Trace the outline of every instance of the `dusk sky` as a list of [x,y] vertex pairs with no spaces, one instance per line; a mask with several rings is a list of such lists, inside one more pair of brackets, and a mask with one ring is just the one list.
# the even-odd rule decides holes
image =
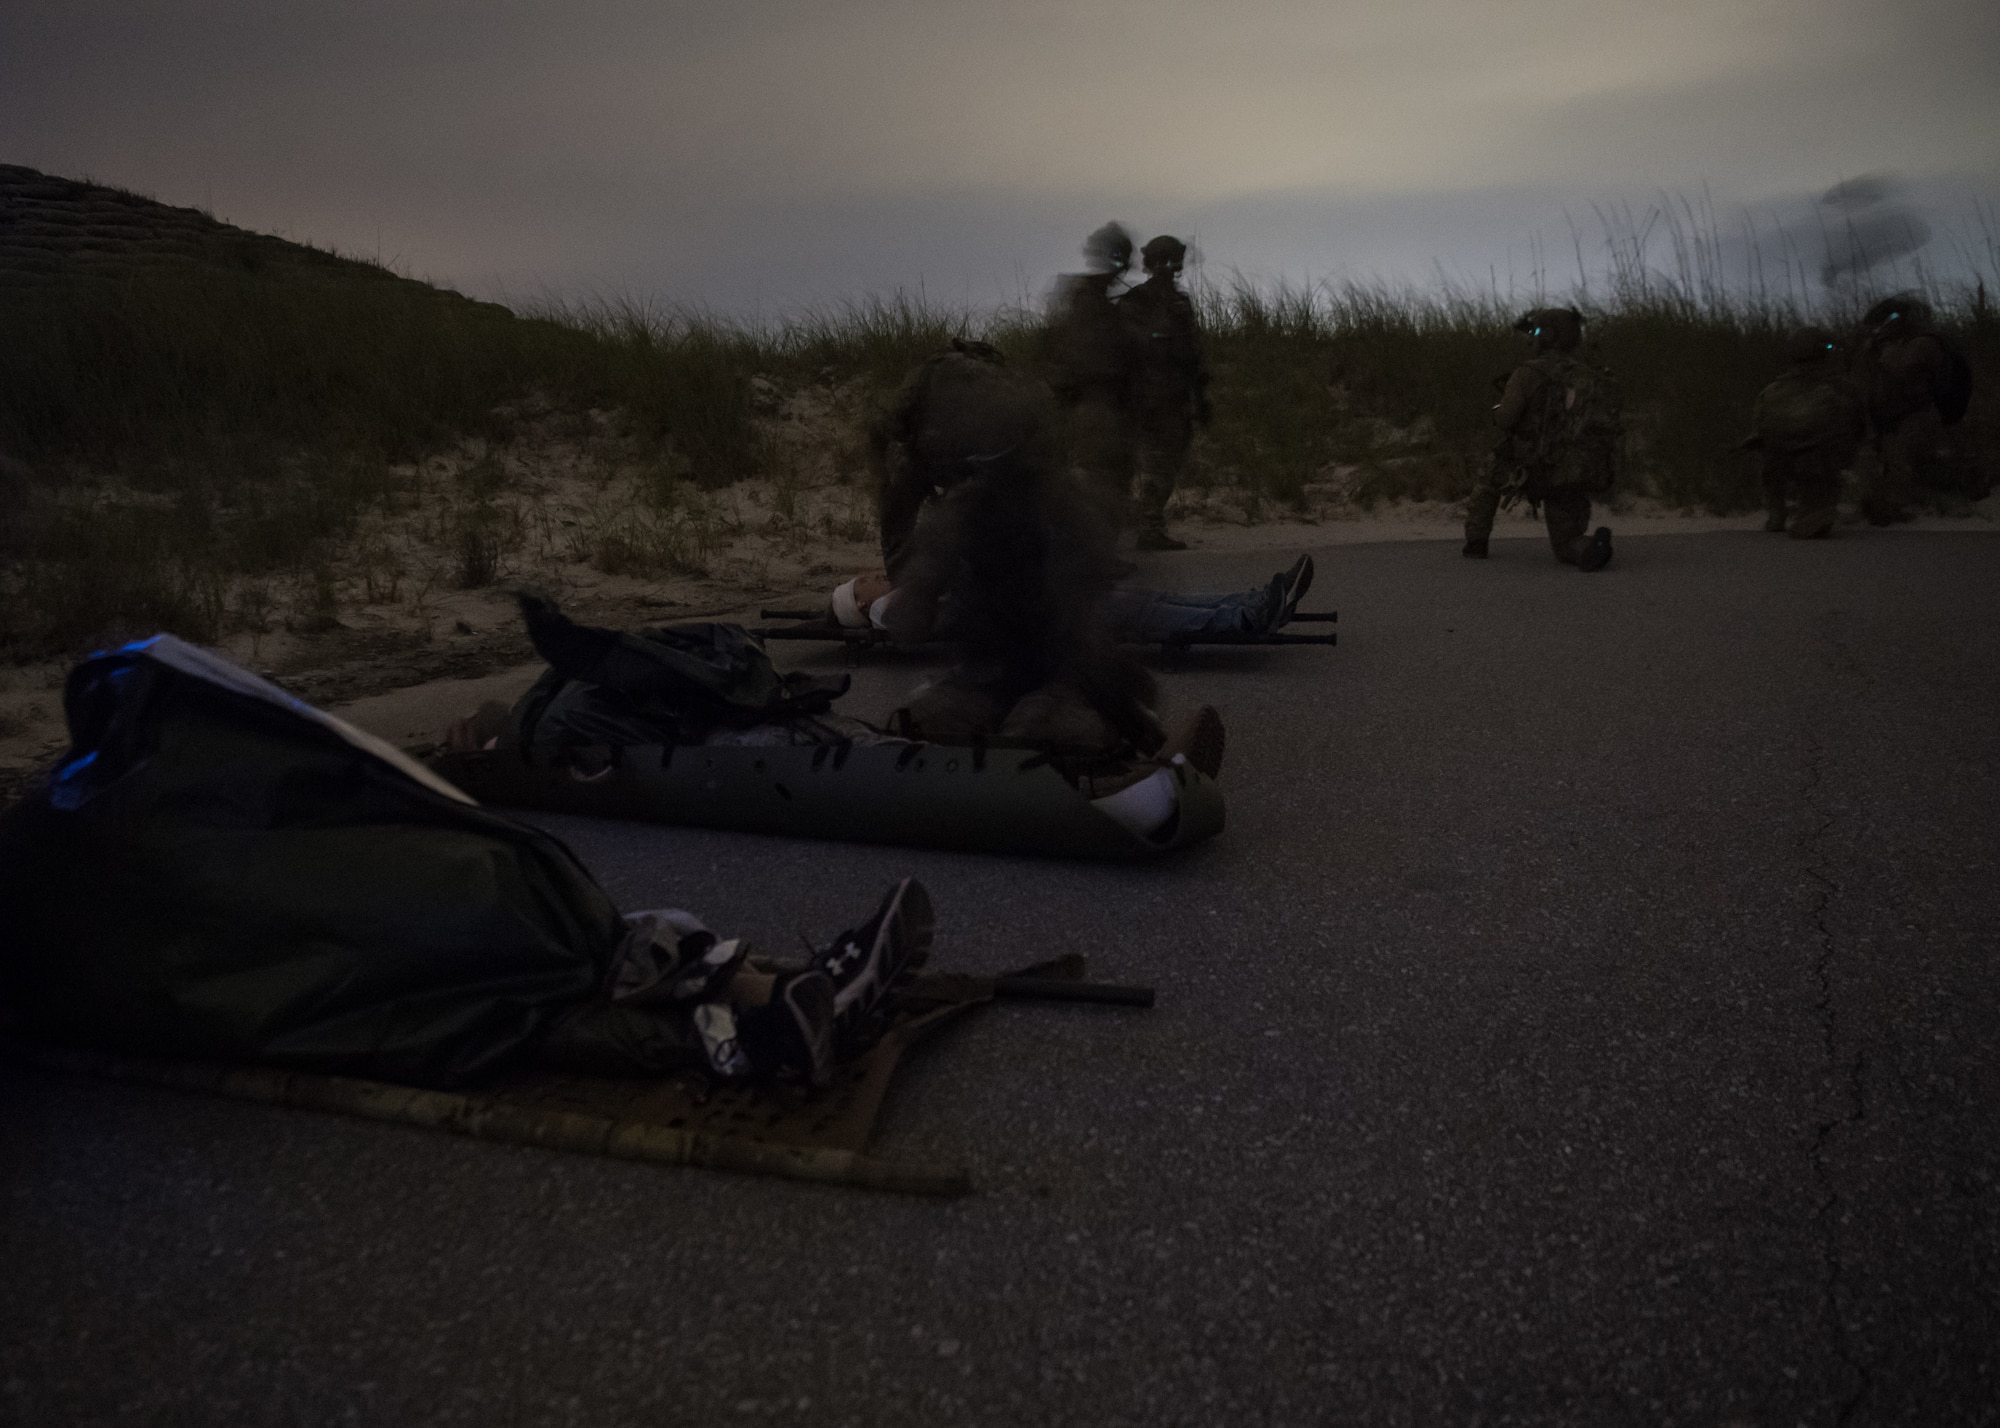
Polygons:
[[1968,248],[1989,259],[1974,207],[2000,198],[2000,5],[1982,0],[1362,0],[1345,3],[1033,3],[1028,0],[732,0],[728,3],[507,3],[10,0],[0,12],[0,160],[121,185],[237,223],[393,262],[399,269],[492,296],[623,294],[771,316],[813,303],[916,288],[951,303],[1034,297],[1075,260],[1081,236],[1106,218],[1195,238],[1212,275],[1235,270],[1260,279],[1528,275],[1535,234],[1559,283],[1574,273],[1569,220],[1596,245],[1595,206],[1709,192],[1730,226],[1745,207],[1764,221],[1815,226],[1814,194],[1864,174],[1900,177],[1890,202],[1927,217],[1935,236],[1927,259],[1951,268]]

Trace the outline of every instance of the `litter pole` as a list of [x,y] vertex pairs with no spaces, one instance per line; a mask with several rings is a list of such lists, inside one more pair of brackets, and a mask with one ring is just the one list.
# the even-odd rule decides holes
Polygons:
[[717,1135],[588,1113],[515,1105],[497,1097],[414,1088],[347,1077],[112,1055],[0,1039],[0,1055],[41,1069],[163,1087],[270,1105],[422,1127],[486,1140],[656,1164],[699,1167],[932,1196],[969,1194],[971,1183],[965,1171],[886,1161],[848,1150]]
[[1013,976],[995,978],[993,995],[998,999],[1043,1000],[1150,1008],[1155,1005],[1155,990],[1149,987],[1087,982],[1071,979],[1048,977]]

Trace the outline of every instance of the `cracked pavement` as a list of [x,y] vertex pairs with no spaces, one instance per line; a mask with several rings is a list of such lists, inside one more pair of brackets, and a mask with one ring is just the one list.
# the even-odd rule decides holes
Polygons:
[[[1228,833],[1178,862],[1086,867],[550,819],[627,907],[682,903],[768,947],[831,934],[899,873],[923,877],[939,905],[941,967],[988,968],[1084,949],[1098,976],[1157,985],[1155,1012],[1003,1005],[964,1023],[919,1056],[886,1115],[881,1153],[969,1165],[979,1193],[950,1204],[620,1164],[127,1087],[0,1070],[0,1423],[1314,1423],[2000,1423],[2000,818],[2000,539],[1889,531],[1806,545],[1747,533],[1630,539],[1600,577],[1556,568],[1539,539],[1500,540],[1485,564],[1433,542],[1324,549],[1312,605],[1340,608],[1340,647],[1190,654],[1163,675],[1172,708],[1213,701],[1229,720]],[[1290,557],[1189,553],[1148,562],[1163,584],[1244,586]],[[859,712],[892,708],[920,670],[888,661],[860,671]]]

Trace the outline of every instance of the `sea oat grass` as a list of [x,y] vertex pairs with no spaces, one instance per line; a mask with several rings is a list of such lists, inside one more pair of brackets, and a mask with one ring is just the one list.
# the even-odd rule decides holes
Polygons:
[[[783,323],[755,324],[640,302],[547,304],[517,313],[344,258],[102,188],[0,168],[0,467],[0,652],[20,658],[71,652],[112,637],[164,628],[195,638],[334,622],[344,601],[427,603],[437,591],[502,583],[528,551],[646,580],[707,571],[743,522],[736,484],[754,476],[770,484],[767,534],[794,554],[813,539],[863,540],[872,523],[860,433],[910,368],[957,337],[981,337],[1031,373],[1047,351],[1038,313],[961,311],[903,295],[811,310]],[[1496,382],[1524,353],[1511,321],[1538,298],[1450,286],[1196,284],[1213,374],[1214,423],[1198,437],[1188,484],[1226,489],[1249,518],[1310,508],[1333,492],[1351,507],[1463,497],[1486,464]],[[1618,375],[1630,419],[1625,490],[1690,510],[1744,511],[1759,498],[1754,463],[1736,452],[1758,389],[1781,369],[1785,332],[1805,319],[1850,323],[1870,293],[1814,290],[1788,265],[1777,288],[1724,282],[1713,222],[1688,204],[1655,215],[1601,214],[1605,261],[1543,300],[1574,303],[1588,315],[1589,355]],[[1892,284],[1925,288],[1976,373],[1975,407],[1958,437],[1961,459],[1992,471],[2000,445],[2000,326],[1980,287],[1949,285],[1916,271]],[[553,435],[584,468],[595,505],[552,510],[531,447]],[[2000,273],[1991,237],[1965,271]],[[831,481],[838,499],[805,500]]]

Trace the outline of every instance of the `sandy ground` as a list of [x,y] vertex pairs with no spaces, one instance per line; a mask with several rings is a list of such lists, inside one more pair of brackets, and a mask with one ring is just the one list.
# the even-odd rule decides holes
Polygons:
[[[874,536],[854,523],[852,483],[820,480],[790,494],[758,481],[698,497],[697,517],[709,523],[698,565],[683,573],[646,577],[605,572],[563,543],[564,522],[605,518],[589,513],[606,498],[606,486],[560,470],[550,476],[545,459],[535,494],[542,526],[559,534],[537,546],[527,541],[504,558],[494,584],[482,589],[426,591],[415,599],[346,605],[330,628],[235,635],[218,648],[229,656],[400,746],[421,750],[437,742],[451,719],[490,699],[511,703],[539,673],[514,611],[511,591],[527,586],[552,592],[578,619],[624,627],[705,618],[755,621],[760,608],[818,606],[832,585],[875,562]],[[1459,540],[1459,510],[1447,503],[1420,503],[1318,519],[1244,521],[1222,501],[1196,496],[1177,527],[1195,553],[1271,552],[1275,568],[1297,551],[1386,542]],[[67,747],[61,707],[62,663],[0,668],[0,799],[8,796]],[[1630,536],[1758,529],[1761,515],[1691,516],[1634,501],[1603,518]],[[2000,497],[1991,497],[1964,518],[1924,517],[1903,529],[2000,532]],[[1502,516],[1495,539],[1542,540],[1541,524],[1518,508]],[[1149,560],[1149,573],[1172,572],[1175,556]],[[1338,575],[1322,564],[1322,582]]]

